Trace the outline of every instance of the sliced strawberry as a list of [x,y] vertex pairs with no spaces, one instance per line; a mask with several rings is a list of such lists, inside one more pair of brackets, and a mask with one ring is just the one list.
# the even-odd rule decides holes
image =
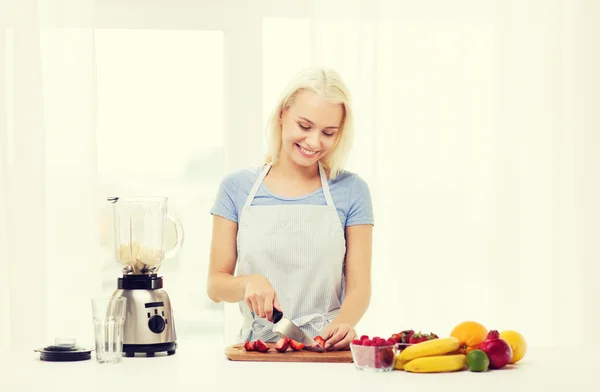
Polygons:
[[316,336],[314,339],[320,346],[324,348],[325,346],[325,339],[320,336]]
[[289,345],[289,341],[287,337],[284,337],[278,341],[275,345],[274,347],[278,352],[282,353],[286,351],[288,349]]
[[305,346],[304,344],[296,341],[292,339],[289,339],[289,344],[290,346],[294,351],[298,351],[302,350]]
[[246,341],[244,345],[245,350],[248,351],[255,351],[255,349],[253,345],[254,344],[249,341]]
[[253,342],[253,345],[255,350],[263,353],[269,351],[270,349],[270,347],[265,343],[259,339],[257,339],[257,340]]

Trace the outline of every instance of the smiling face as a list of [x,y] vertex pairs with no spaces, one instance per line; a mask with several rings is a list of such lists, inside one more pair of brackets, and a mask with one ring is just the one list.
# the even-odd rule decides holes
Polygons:
[[344,109],[343,105],[328,102],[318,95],[310,91],[301,91],[291,106],[284,110],[281,117],[282,132],[281,137],[281,147],[283,155],[299,166],[308,167],[313,165],[319,160],[324,158],[333,150],[341,128],[344,115]]

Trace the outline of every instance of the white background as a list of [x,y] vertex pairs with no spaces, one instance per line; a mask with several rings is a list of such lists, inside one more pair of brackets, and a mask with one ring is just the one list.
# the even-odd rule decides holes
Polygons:
[[600,2],[579,0],[477,1],[345,1],[39,0],[2,1],[0,11],[0,269],[3,277],[0,287],[0,346],[32,349],[65,335],[92,342],[90,296],[111,294],[121,269],[111,258],[109,195],[156,194],[169,196],[169,210],[183,222],[186,238],[180,254],[163,265],[164,285],[174,304],[178,335],[183,339],[210,334],[231,343],[239,327],[235,305],[214,305],[205,294],[211,230],[210,208],[221,178],[231,170],[262,163],[265,120],[285,82],[299,69],[314,64],[333,66],[343,75],[353,95],[356,118],[356,142],[348,169],[359,173],[371,186],[375,215],[372,303],[357,332],[385,336],[407,327],[446,336],[457,323],[471,318],[491,328],[520,330],[532,345],[578,345],[598,330],[600,204],[599,29]]

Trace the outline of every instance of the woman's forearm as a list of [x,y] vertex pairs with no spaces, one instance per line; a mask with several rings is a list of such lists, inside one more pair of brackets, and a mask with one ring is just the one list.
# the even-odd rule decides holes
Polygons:
[[244,299],[247,282],[249,278],[249,275],[245,276],[232,276],[231,274],[220,272],[209,275],[207,283],[207,293],[211,300],[212,300],[216,303],[224,302],[233,303],[241,301]]
[[338,315],[332,322],[333,325],[337,324],[346,323],[350,325],[354,328],[365,314],[370,303],[371,295],[371,290],[367,287],[362,289],[356,289],[346,294]]

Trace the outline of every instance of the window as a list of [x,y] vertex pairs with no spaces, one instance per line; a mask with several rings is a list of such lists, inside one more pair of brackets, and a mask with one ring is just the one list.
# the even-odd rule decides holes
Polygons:
[[[164,278],[164,288],[171,298],[178,336],[184,339],[199,333],[222,333],[221,308],[207,299],[205,287],[211,234],[211,219],[206,219],[224,170],[223,35],[221,31],[198,31],[97,29],[96,34],[97,89],[98,126],[97,133],[97,159],[101,198],[116,195],[159,195],[169,197],[169,211],[183,222],[185,244],[175,259],[165,260],[159,272]],[[104,263],[102,267],[103,290],[108,294],[115,289],[121,269],[112,258],[110,203],[106,202],[101,215],[101,234]],[[167,228],[172,248],[175,240],[174,230],[170,224]]]

